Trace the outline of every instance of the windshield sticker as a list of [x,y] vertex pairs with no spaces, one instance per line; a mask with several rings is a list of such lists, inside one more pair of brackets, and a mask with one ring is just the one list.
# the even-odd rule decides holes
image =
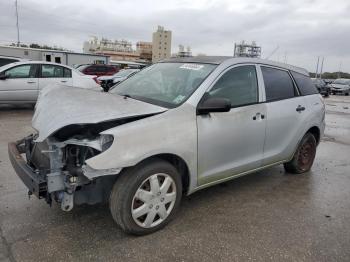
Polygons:
[[180,95],[179,95],[172,101],[177,104],[178,104],[182,102],[185,97],[186,96]]
[[184,64],[181,66],[179,67],[182,69],[195,70],[199,70],[203,68],[205,66],[203,65],[198,64],[194,64],[190,63],[192,64]]

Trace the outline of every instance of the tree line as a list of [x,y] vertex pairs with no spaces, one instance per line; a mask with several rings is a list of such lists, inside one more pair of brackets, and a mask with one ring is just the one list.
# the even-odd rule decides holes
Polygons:
[[[350,80],[350,75],[349,73],[341,72],[324,72],[326,73],[322,73],[322,77],[321,78],[326,79],[330,79],[345,78],[349,78]],[[315,78],[315,73],[310,73],[310,77]],[[319,75],[318,76],[319,78]]]

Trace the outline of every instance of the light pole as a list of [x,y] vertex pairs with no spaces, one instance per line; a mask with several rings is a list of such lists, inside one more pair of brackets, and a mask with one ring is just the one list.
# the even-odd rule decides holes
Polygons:
[[16,18],[17,34],[17,46],[21,45],[20,44],[19,30],[19,26],[18,11],[18,7],[17,0],[15,0],[15,6],[16,14]]

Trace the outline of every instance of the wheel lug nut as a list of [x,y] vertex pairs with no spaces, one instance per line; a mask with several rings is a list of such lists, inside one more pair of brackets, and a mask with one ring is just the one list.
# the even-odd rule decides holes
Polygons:
[[163,202],[164,200],[164,198],[161,198],[160,201]]
[[161,192],[158,192],[157,194],[158,196],[161,195]]
[[153,206],[152,204],[150,205],[149,206],[150,209],[154,207]]
[[157,211],[159,208],[159,206],[156,206]]

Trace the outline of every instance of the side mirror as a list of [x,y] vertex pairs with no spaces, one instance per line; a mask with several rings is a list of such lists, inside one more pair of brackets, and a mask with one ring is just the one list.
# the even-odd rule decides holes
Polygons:
[[231,108],[231,103],[228,99],[224,98],[212,98],[208,97],[210,98],[204,98],[199,104],[197,108],[197,115],[201,115],[206,114],[213,112],[229,112]]
[[0,75],[0,80],[6,80],[7,77],[4,72],[1,72]]

